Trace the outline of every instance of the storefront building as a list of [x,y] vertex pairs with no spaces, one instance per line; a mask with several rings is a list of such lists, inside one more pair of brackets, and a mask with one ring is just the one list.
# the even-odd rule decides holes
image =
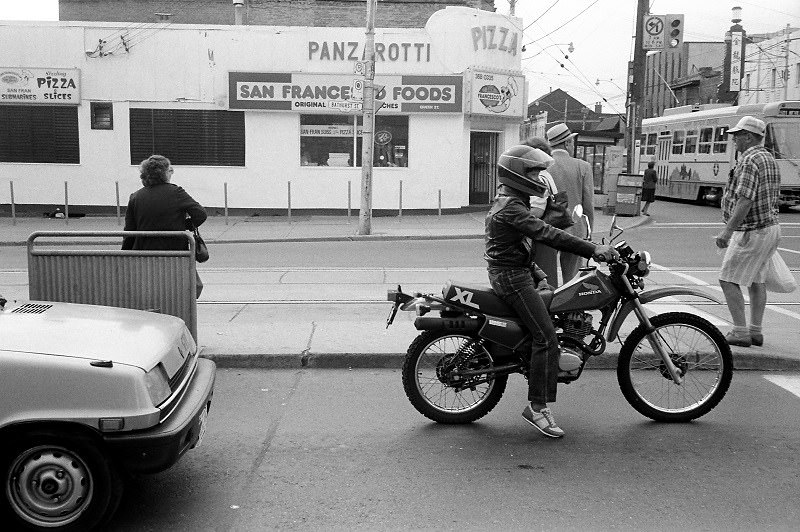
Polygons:
[[[31,24],[0,22],[0,205],[9,205],[12,181],[17,207],[64,204],[66,191],[70,205],[93,213],[115,207],[118,190],[123,207],[129,194],[139,187],[137,163],[155,152],[169,157],[176,168],[174,180],[206,206],[258,211],[311,210],[342,210],[359,205],[362,117],[358,98],[363,77],[357,71],[364,57],[364,31],[360,28],[166,25],[152,26],[65,22]],[[376,29],[375,85],[378,89],[374,145],[373,209],[381,210],[404,209],[434,210],[451,209],[489,202],[494,192],[496,155],[506,146],[516,143],[525,109],[525,81],[520,69],[521,20],[466,7],[449,7],[433,14],[424,28]]]

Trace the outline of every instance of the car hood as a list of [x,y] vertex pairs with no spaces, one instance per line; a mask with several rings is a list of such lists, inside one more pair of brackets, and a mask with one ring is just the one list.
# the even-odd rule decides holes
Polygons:
[[136,366],[148,371],[154,367],[164,355],[180,341],[185,327],[183,321],[176,317],[137,310],[89,305],[32,301],[6,305],[5,311],[0,312],[0,351],[11,351],[100,360]]

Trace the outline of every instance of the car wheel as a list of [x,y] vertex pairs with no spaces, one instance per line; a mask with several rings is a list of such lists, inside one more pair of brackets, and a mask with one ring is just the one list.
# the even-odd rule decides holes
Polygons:
[[121,500],[123,485],[115,465],[101,453],[94,441],[84,436],[43,431],[29,433],[15,438],[1,460],[3,485],[3,509],[18,526],[31,529],[76,530],[90,530],[100,525],[112,515]]

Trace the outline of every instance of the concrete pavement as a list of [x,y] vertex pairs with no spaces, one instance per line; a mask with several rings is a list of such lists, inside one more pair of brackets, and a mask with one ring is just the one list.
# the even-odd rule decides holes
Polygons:
[[[198,304],[199,342],[203,356],[214,359],[222,367],[399,367],[406,348],[418,333],[414,328],[412,316],[402,312],[391,328],[385,330],[385,318],[389,308],[388,302],[370,301],[360,305],[349,305],[343,311],[341,303],[320,301],[267,305],[205,301],[201,298]],[[359,216],[264,216],[236,217],[212,216],[200,229],[214,254],[214,244],[231,243],[462,239],[483,239],[483,210],[441,215],[412,215],[373,217],[371,235],[358,235]],[[24,245],[27,238],[33,231],[119,231],[123,222],[115,217],[92,217],[61,219],[18,217],[15,224],[10,218],[0,218],[0,246]],[[742,369],[777,370],[800,370],[800,356],[795,349],[796,340],[781,331],[765,331],[768,341],[763,348],[734,348],[736,367]],[[619,344],[612,344],[605,356],[593,358],[588,367],[615,367]],[[613,218],[596,209],[594,229],[595,240],[608,233]],[[618,223],[627,229],[649,223],[653,218],[640,217],[618,217]],[[485,282],[485,272],[469,272],[474,279],[459,277],[464,282]],[[204,272],[207,264],[198,267],[208,285],[208,279]]]

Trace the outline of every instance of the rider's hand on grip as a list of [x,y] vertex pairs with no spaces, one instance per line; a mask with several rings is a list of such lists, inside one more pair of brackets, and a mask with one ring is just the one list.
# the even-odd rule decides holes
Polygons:
[[606,245],[597,245],[592,258],[597,261],[602,262],[610,262],[619,260],[620,256],[616,249],[610,246]]

